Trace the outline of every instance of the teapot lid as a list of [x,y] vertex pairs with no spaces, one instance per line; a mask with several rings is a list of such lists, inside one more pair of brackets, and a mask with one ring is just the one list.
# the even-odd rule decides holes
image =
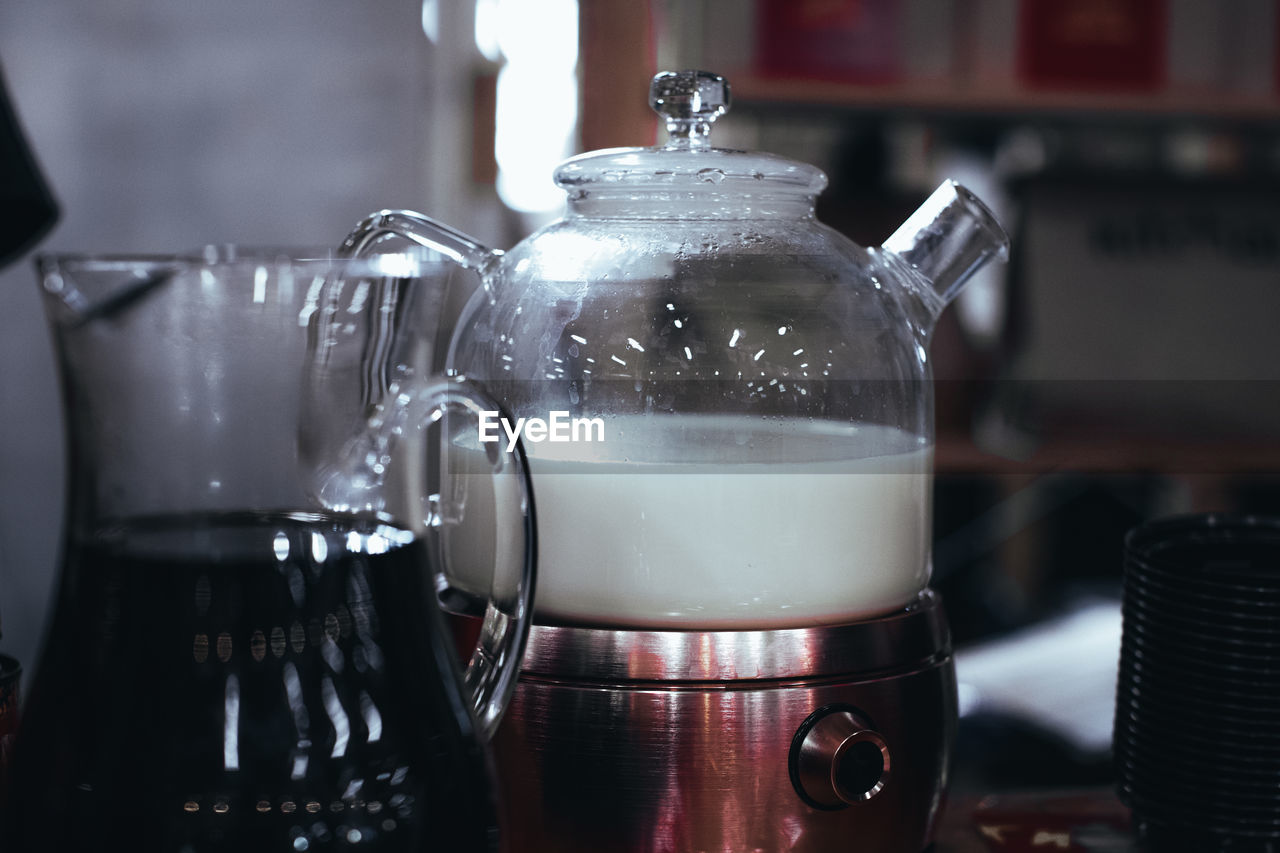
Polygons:
[[602,189],[607,186],[626,192],[707,192],[717,194],[815,196],[827,186],[827,177],[818,167],[766,153],[737,151],[712,147],[708,138],[714,121],[730,107],[730,86],[725,78],[707,71],[689,70],[656,74],[650,85],[649,105],[665,119],[669,140],[665,146],[642,148],[619,148],[588,152],[563,162],[554,173],[555,182],[573,197],[576,191]]

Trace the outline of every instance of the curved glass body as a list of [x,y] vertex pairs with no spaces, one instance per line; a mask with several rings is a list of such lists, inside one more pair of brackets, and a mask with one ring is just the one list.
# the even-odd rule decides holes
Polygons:
[[[510,693],[523,645],[531,568],[519,535],[532,525],[527,502],[491,505],[489,538],[512,540],[508,560],[492,563],[495,590],[477,601],[485,622],[476,656],[464,677],[437,597],[448,584],[431,531],[448,526],[422,512],[429,490],[438,516],[456,514],[423,430],[408,427],[439,421],[446,409],[492,404],[434,376],[429,325],[440,315],[430,259],[390,255],[358,260],[212,251],[200,257],[44,257],[39,262],[46,307],[57,348],[68,424],[70,485],[59,594],[14,750],[12,784],[0,809],[0,833],[18,850],[301,850],[335,844],[362,850],[495,850],[497,821],[483,745]],[[516,478],[505,457],[480,473],[498,485]]]
[[1006,249],[1006,238],[987,210],[968,192],[948,181],[884,247],[865,250],[814,219],[814,201],[827,183],[819,169],[770,155],[715,149],[707,142],[711,123],[729,104],[724,80],[698,71],[655,77],[650,103],[666,117],[671,140],[664,148],[607,150],[574,158],[557,169],[556,181],[568,194],[568,213],[503,256],[417,214],[387,211],[367,219],[347,241],[358,252],[390,232],[449,252],[484,279],[453,340],[451,368],[480,382],[526,424],[525,439],[539,512],[538,621],[640,628],[776,628],[841,622],[905,605],[928,583],[933,402],[928,345],[935,318],[974,268]]
[[774,627],[832,622],[905,604],[928,582],[932,403],[927,345],[933,318],[930,306],[881,253],[863,249],[812,219],[812,196],[735,217],[674,216],[668,204],[639,205],[633,200],[599,201],[583,189],[568,218],[537,233],[506,256],[492,287],[493,301],[480,297],[456,341],[454,367],[481,382],[519,417],[549,419],[558,411],[568,420],[569,441],[526,442],[540,510],[540,619],[648,627]]

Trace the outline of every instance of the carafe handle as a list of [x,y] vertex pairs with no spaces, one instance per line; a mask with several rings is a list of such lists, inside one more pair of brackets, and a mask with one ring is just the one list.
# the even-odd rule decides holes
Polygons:
[[[462,677],[478,733],[486,742],[494,735],[516,684],[530,625],[536,569],[536,529],[532,486],[523,447],[518,442],[508,450],[490,443],[482,450],[464,449],[472,459],[483,459],[494,484],[494,548],[489,588],[472,597],[455,585],[449,574],[447,532],[462,520],[465,488],[460,482],[463,475],[445,468],[451,450],[457,449],[466,430],[478,438],[481,414],[507,418],[505,410],[475,385],[459,378],[418,381],[406,370],[388,385],[387,393],[376,403],[362,433],[352,438],[333,465],[322,470],[316,482],[316,496],[324,506],[402,522],[418,536],[430,533],[431,569],[438,598],[457,597],[470,602],[483,597],[483,607],[457,607],[480,622],[479,635]],[[424,472],[433,468],[429,460],[438,454],[438,482],[424,478]],[[503,537],[518,529],[523,548]],[[442,430],[438,442],[427,437],[436,426]],[[508,486],[513,478],[518,488]]]
[[[522,444],[517,442],[512,453],[505,453],[522,477],[525,536],[524,562],[518,574],[495,564],[491,590],[507,590],[508,601],[499,602],[490,594],[481,621],[480,635],[463,676],[479,731],[486,741],[496,730],[516,682],[531,619],[536,545],[534,540],[533,495]],[[479,277],[482,289],[492,299],[490,275],[503,255],[462,232],[415,211],[386,209],[371,214],[356,225],[340,246],[340,255],[360,257],[396,250],[395,241],[406,241],[431,250]],[[438,395],[435,408],[417,413],[416,425],[440,418],[448,408],[466,408],[477,418],[480,411],[507,413],[477,387],[457,378],[445,390],[437,387],[419,392]],[[457,490],[455,498],[446,496],[433,511],[441,525],[456,521],[462,505],[462,492]],[[443,559],[436,560],[440,591],[448,590]],[[401,409],[407,405],[401,397]]]
[[340,254],[357,257],[376,252],[378,243],[399,238],[436,251],[466,269],[475,271],[487,285],[488,272],[503,255],[502,251],[489,248],[466,234],[415,211],[386,209],[373,213],[357,224],[341,245]]

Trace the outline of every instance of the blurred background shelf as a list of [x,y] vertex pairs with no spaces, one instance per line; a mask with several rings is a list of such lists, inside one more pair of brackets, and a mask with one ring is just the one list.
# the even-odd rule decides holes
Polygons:
[[1038,437],[1022,456],[1013,457],[979,446],[968,433],[939,433],[936,449],[936,469],[941,474],[977,474],[995,477],[1032,477],[1065,472],[1089,475],[1134,474],[1227,481],[1244,477],[1270,477],[1280,483],[1280,444],[1264,439],[1245,441],[1221,438],[1204,440],[1167,438],[1120,437],[1074,433]]
[[1034,118],[1077,120],[1117,119],[1126,121],[1177,120],[1241,123],[1280,123],[1280,100],[1275,95],[1208,91],[1197,93],[1139,93],[1033,89],[1014,87],[978,87],[940,82],[908,82],[867,85],[815,79],[775,77],[728,72],[737,106],[748,110],[797,109],[910,114],[944,117],[991,118],[1021,121]]

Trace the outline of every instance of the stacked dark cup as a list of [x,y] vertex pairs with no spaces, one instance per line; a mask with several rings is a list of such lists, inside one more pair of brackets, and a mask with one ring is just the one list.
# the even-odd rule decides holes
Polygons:
[[1120,657],[1114,741],[1119,796],[1132,810],[1137,831],[1150,851],[1280,851],[1280,520],[1248,516],[1198,515],[1158,520],[1133,530],[1126,539],[1122,644]]

